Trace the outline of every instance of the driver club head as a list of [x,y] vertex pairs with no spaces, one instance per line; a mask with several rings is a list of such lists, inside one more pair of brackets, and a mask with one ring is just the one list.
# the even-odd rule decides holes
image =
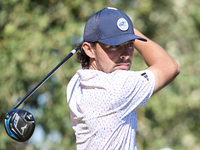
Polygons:
[[6,113],[6,115],[4,117],[4,126],[7,133],[11,138],[18,142],[24,142],[28,140],[32,135],[34,131],[35,127],[35,120],[33,116],[30,112],[24,110],[18,109],[13,109]]

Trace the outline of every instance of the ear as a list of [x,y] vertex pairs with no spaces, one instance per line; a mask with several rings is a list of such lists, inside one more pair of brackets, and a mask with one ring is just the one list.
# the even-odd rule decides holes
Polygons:
[[94,48],[92,47],[90,43],[86,42],[85,41],[82,45],[82,47],[84,51],[86,54],[87,55],[91,58],[95,58]]

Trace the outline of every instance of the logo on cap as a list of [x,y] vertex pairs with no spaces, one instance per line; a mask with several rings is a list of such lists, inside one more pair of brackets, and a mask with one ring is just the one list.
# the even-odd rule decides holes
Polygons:
[[123,18],[121,18],[117,21],[117,25],[120,30],[124,31],[128,30],[129,26],[127,21]]

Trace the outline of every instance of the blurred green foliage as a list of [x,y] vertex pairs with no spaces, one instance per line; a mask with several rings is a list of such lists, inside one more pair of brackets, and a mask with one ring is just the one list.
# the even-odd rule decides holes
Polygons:
[[[138,108],[138,124],[137,139],[138,149],[144,150],[159,149],[167,147],[176,150],[199,150],[200,146],[200,118],[199,114],[200,98],[200,82],[199,78],[200,68],[200,55],[199,51],[200,43],[200,1],[196,0],[181,0],[173,1],[159,0],[155,1],[151,0],[90,0],[86,1],[78,0],[1,0],[0,3],[0,106],[0,149],[4,150],[11,149],[57,149],[61,150],[68,149],[76,150],[75,137],[71,125],[68,105],[66,101],[66,87],[70,79],[80,67],[80,64],[76,63],[76,56],[71,58],[20,107],[31,112],[36,118],[36,130],[30,140],[24,143],[17,143],[7,136],[3,126],[4,118],[5,113],[11,109],[39,83],[81,40],[85,24],[89,17],[99,10],[105,7],[115,7],[128,14],[132,20],[135,27],[147,36],[162,46],[178,63],[182,73],[169,85],[151,98],[148,104],[144,107]],[[131,70],[141,70],[147,68],[139,54],[136,51]]]

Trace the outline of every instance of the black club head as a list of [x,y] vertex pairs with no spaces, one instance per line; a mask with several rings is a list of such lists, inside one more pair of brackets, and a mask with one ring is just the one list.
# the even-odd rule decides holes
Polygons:
[[24,110],[18,109],[13,109],[6,113],[6,115],[4,117],[4,126],[7,133],[10,137],[16,141],[20,142],[24,142],[28,140],[32,135],[34,131],[35,127],[35,120],[33,116],[30,112]]

